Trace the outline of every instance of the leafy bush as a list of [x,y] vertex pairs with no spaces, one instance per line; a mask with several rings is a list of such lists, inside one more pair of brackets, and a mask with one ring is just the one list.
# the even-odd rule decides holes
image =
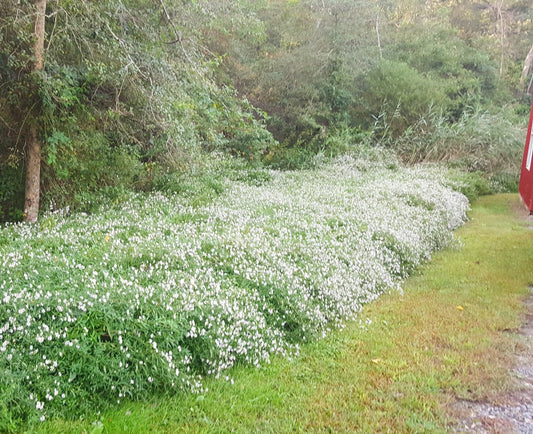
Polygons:
[[494,190],[490,182],[484,174],[479,172],[468,172],[458,169],[450,169],[449,176],[450,181],[449,185],[455,190],[459,191],[467,197],[470,201],[474,201],[480,196],[494,193]]
[[274,169],[287,170],[307,169],[311,167],[316,154],[305,146],[297,147],[299,146],[291,146],[280,144],[280,145],[273,147],[265,157],[264,162]]
[[501,100],[510,99],[509,94],[505,97],[502,82],[499,78],[496,64],[486,52],[471,46],[459,37],[456,31],[441,25],[425,27],[414,25],[406,27],[398,36],[398,40],[390,50],[391,57],[399,61],[404,62],[432,81],[434,85],[443,90],[447,98],[440,101],[435,101],[435,106],[453,120],[457,120],[461,115],[471,107],[489,103],[494,104]]
[[492,113],[487,111],[479,110],[464,113],[456,122],[449,122],[442,113],[430,112],[413,123],[398,139],[388,143],[398,152],[401,159],[410,163],[433,161],[446,162],[453,166],[469,172],[484,172],[487,178],[501,179],[499,190],[505,186],[512,190],[517,188],[518,177],[523,149],[523,132],[519,122],[515,119],[511,109],[507,107],[503,108]]
[[[68,206],[73,210],[88,211],[84,203],[78,200],[84,196],[89,196],[110,189],[133,189],[136,181],[143,174],[143,166],[134,149],[130,150],[123,147],[111,147],[108,138],[98,132],[93,131],[70,136],[68,140],[68,146],[64,146],[55,152],[52,165],[48,164],[43,167],[43,179],[42,183],[45,192],[42,201],[53,209],[60,209]],[[46,155],[50,156],[48,145]]]
[[361,112],[367,116],[368,125],[372,125],[368,116],[380,117],[384,119],[383,125],[387,127],[378,133],[384,137],[398,137],[412,124],[433,105],[446,106],[447,97],[441,85],[430,78],[422,74],[412,67],[403,62],[383,60],[372,70],[366,75],[360,96]]
[[[307,172],[268,173],[272,180],[256,185],[249,179],[235,181],[215,199],[192,206],[191,200],[175,194],[119,195],[97,213],[67,215],[66,211],[48,213],[35,225],[11,224],[0,230],[0,293],[0,370],[5,373],[0,380],[0,430],[14,430],[22,420],[37,420],[56,415],[73,416],[126,399],[139,399],[154,393],[202,390],[203,375],[220,375],[237,363],[258,365],[268,361],[271,355],[294,352],[302,342],[324,335],[330,328],[354,317],[363,305],[387,290],[399,287],[399,280],[453,239],[451,232],[466,220],[467,198],[444,186],[448,181],[443,170],[418,168],[404,169],[388,161],[373,161],[345,156],[332,164]],[[197,182],[207,187],[212,181],[201,177]]]

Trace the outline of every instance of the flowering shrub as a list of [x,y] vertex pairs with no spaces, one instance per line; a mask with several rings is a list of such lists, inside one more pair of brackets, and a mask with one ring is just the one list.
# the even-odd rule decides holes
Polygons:
[[193,207],[183,197],[169,194],[133,195],[115,209],[103,209],[98,214],[66,216],[64,212],[46,214],[37,225],[10,224],[0,231],[0,430],[8,429],[19,420],[57,414],[77,414],[89,407],[171,390],[203,391],[202,376],[219,376],[236,363],[257,364],[268,362],[270,355],[294,353],[303,341],[325,335],[331,326],[340,326],[384,291],[399,287],[399,281],[435,251],[452,241],[452,231],[465,221],[468,199],[446,187],[446,175],[435,168],[402,168],[345,157],[333,163],[310,172],[271,173],[271,181],[258,186],[234,180],[227,192],[211,203]]

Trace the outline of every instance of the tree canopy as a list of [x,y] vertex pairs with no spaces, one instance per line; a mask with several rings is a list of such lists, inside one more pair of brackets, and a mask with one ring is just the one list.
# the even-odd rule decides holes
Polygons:
[[336,138],[349,132],[350,140],[391,144],[430,112],[437,113],[451,126],[476,109],[490,110],[504,105],[520,107],[524,89],[524,61],[531,47],[533,7],[528,0],[472,0],[450,1],[412,0],[214,0],[100,0],[47,0],[43,69],[34,69],[36,2],[28,0],[3,0],[0,6],[0,220],[16,220],[22,217],[26,168],[32,127],[42,146],[40,190],[43,207],[82,206],[89,194],[123,188],[142,190],[156,189],[168,172],[192,170],[205,153],[221,152],[242,158],[254,164],[264,163],[279,167],[297,167],[318,152],[338,153],[344,151],[347,141]]

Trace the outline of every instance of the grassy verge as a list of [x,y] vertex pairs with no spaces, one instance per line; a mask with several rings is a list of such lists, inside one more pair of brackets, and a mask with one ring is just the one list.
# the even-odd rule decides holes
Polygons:
[[507,372],[516,343],[511,332],[519,327],[523,313],[522,299],[533,282],[533,232],[513,211],[518,201],[516,195],[497,195],[480,199],[473,206],[470,223],[457,232],[464,247],[435,254],[431,263],[421,268],[420,274],[406,281],[403,294],[393,293],[364,308],[359,320],[320,341],[305,346],[298,357],[292,360],[274,358],[270,364],[258,369],[237,366],[228,373],[234,380],[207,380],[208,394],[157,398],[143,403],[124,403],[113,410],[76,422],[48,421],[33,428],[41,432],[240,432],[444,432],[451,421],[446,412],[447,406],[457,398],[488,399],[510,386]]

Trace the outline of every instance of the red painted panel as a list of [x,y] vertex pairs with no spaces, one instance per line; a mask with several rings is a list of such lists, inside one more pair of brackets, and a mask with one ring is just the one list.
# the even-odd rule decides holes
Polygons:
[[533,214],[533,138],[532,134],[533,118],[533,101],[531,111],[524,153],[520,178],[519,189],[520,196],[527,207]]

